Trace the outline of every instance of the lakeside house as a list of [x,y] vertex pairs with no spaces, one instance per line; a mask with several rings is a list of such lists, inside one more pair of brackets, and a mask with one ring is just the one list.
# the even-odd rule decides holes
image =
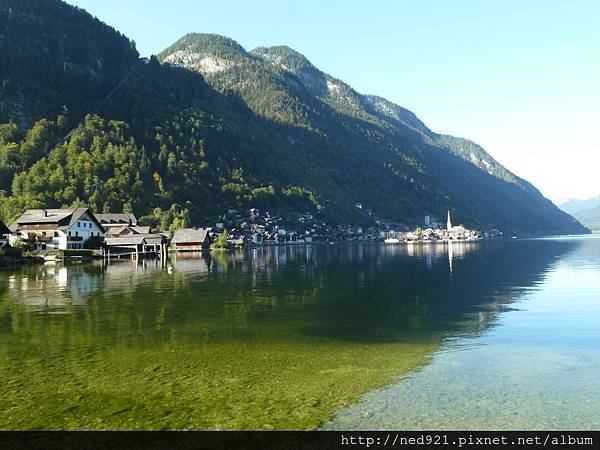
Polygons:
[[106,256],[117,256],[123,254],[133,255],[137,258],[149,255],[166,255],[167,247],[167,240],[165,236],[161,234],[149,234],[132,233],[119,236],[107,236],[105,239]]
[[108,213],[106,214],[97,214],[96,216],[106,230],[104,244],[103,255],[106,257],[118,257],[127,254],[136,258],[150,256],[166,255],[168,239],[166,235],[159,233],[152,233],[150,226],[140,225],[134,213]]
[[180,252],[187,251],[196,251],[209,250],[212,241],[209,234],[209,229],[205,228],[181,228],[175,232],[172,241],[172,243],[176,251]]
[[0,248],[1,248],[8,245],[9,240],[9,236],[11,233],[8,227],[1,221],[0,222]]
[[105,230],[89,208],[74,208],[72,209],[31,209],[22,214],[9,228],[11,232],[10,239],[11,246],[19,239],[32,242],[37,250],[57,249],[61,250],[74,249],[83,249],[86,241],[93,237],[103,237]]

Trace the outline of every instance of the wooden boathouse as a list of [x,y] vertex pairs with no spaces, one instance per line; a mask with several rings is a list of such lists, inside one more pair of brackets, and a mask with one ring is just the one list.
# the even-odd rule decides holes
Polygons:
[[165,236],[160,234],[127,234],[129,235],[114,236],[105,238],[105,246],[103,249],[103,257],[108,259],[113,258],[129,257],[133,259],[152,257],[166,258],[168,249],[167,246],[167,240]]
[[209,229],[203,228],[195,229],[197,228],[181,228],[175,232],[172,241],[175,251],[179,252],[190,251],[201,251],[210,249],[211,239],[209,233]]

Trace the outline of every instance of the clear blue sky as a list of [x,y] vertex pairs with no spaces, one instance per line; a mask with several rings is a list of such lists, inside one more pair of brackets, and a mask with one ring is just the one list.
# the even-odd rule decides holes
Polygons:
[[343,1],[339,0],[269,1],[183,0],[68,0],[111,25],[135,41],[142,55],[157,53],[188,32],[214,32],[231,37],[249,50],[255,47],[285,44],[301,52],[322,70],[347,82],[360,92],[380,95],[412,110],[433,130],[469,138],[481,144],[504,165],[540,188],[546,196],[556,201],[568,197],[585,198],[599,194],[600,140],[598,114],[600,103],[600,1],[506,0]]

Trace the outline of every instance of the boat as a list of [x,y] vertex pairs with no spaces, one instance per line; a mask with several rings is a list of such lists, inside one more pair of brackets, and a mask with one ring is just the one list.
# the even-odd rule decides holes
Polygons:
[[400,242],[400,240],[395,238],[388,238],[383,241],[387,244],[395,244]]
[[43,258],[45,262],[54,262],[59,261],[62,259],[57,255],[47,255],[43,257]]

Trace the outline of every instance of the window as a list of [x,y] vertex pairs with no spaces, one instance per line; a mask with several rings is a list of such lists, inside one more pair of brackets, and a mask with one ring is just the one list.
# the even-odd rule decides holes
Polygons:
[[53,236],[55,237],[59,237],[59,233],[58,231],[54,231]]
[[81,228],[81,222],[77,222],[77,227],[80,228]]
[[79,231],[75,231],[75,236],[78,237],[79,235]]

